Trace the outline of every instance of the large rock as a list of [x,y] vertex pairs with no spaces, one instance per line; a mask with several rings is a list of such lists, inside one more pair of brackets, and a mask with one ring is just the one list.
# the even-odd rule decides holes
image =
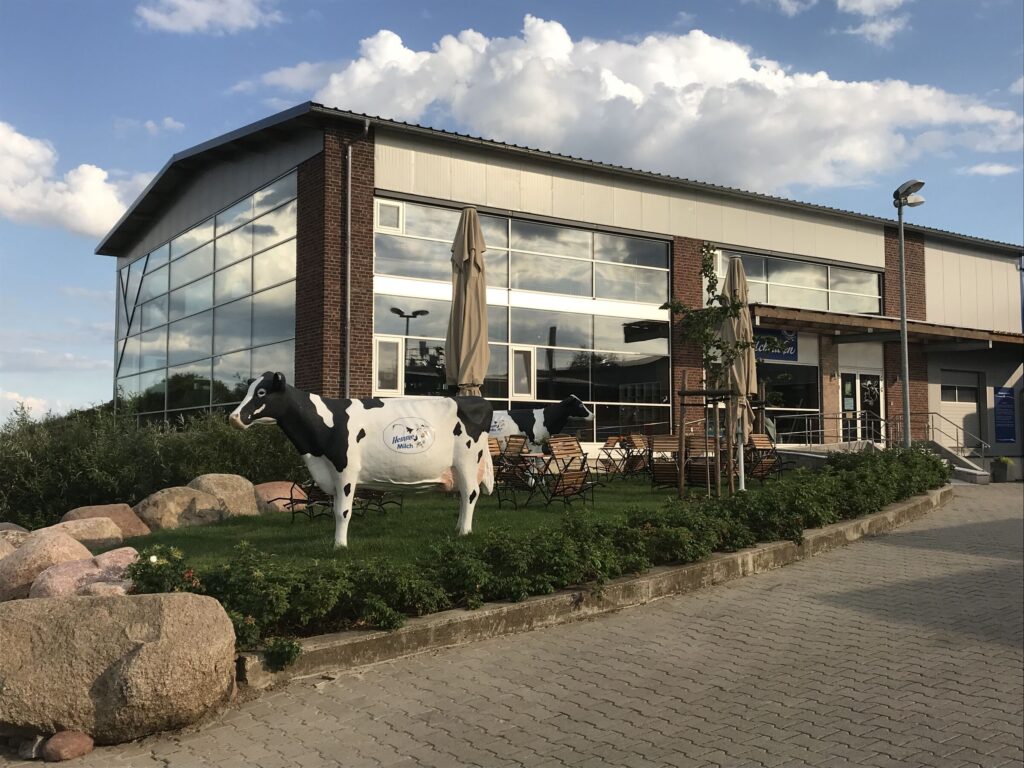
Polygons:
[[28,537],[30,533],[26,531],[21,531],[10,529],[8,530],[0,530],[0,541],[3,541],[9,544],[14,548],[18,548]]
[[70,561],[91,559],[92,555],[87,548],[64,532],[43,529],[30,535],[17,550],[0,561],[0,602],[27,597],[33,583],[38,575],[52,566]]
[[28,533],[28,529],[16,524],[8,522],[0,522],[0,532],[5,531],[12,531],[24,533]]
[[44,531],[60,531],[70,536],[91,549],[106,549],[112,547],[119,546],[123,540],[121,529],[109,518],[90,518],[61,522],[43,529],[39,529],[36,533],[40,533]]
[[192,724],[229,698],[233,692],[235,663],[234,630],[223,608],[215,599],[184,592],[116,597],[73,597],[62,599],[16,601],[0,605],[0,678],[3,682],[3,694],[0,698],[0,735],[22,735],[77,730],[91,735],[97,744],[113,744]]
[[257,498],[254,486],[250,481],[238,475],[228,474],[204,474],[191,481],[188,487],[211,494],[219,499],[224,505],[226,512],[226,517],[247,516],[252,516],[260,514],[257,504]]
[[8,542],[4,539],[0,539],[0,559],[4,558],[15,551],[16,547]]
[[217,497],[203,491],[188,487],[172,487],[155,492],[135,506],[132,511],[152,530],[172,529],[184,526],[204,525],[220,521],[226,516],[224,505]]
[[[137,559],[138,553],[133,547],[123,547],[89,559],[67,562],[52,566],[38,575],[34,581],[28,594],[29,598],[58,597],[85,594],[124,594],[124,570]],[[97,584],[117,584],[114,588],[89,589]]]
[[[289,481],[273,481],[255,485],[254,489],[256,494],[258,507],[262,515],[273,512],[290,512],[288,502],[293,492],[293,483]],[[306,494],[300,487],[295,486],[294,492],[297,499],[306,500]],[[297,504],[296,509],[304,508],[302,504]]]
[[119,503],[117,504],[94,505],[79,507],[68,512],[62,517],[61,522],[92,518],[110,518],[121,530],[123,537],[128,538],[150,534],[150,528],[136,515],[128,504]]

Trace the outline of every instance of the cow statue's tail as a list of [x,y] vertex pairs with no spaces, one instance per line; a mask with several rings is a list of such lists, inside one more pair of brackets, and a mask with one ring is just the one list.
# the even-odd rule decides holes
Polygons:
[[492,457],[489,450],[484,450],[482,460],[483,464],[483,474],[481,480],[481,485],[489,496],[492,493],[494,485],[494,470]]

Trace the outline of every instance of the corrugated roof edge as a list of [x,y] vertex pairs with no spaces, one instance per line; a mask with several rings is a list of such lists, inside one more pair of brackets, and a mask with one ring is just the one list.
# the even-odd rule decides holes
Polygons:
[[[218,147],[264,129],[310,113],[359,122],[369,121],[374,125],[443,139],[462,144],[470,144],[528,157],[596,170],[614,175],[725,196],[820,213],[861,222],[896,227],[897,220],[760,193],[592,160],[504,142],[326,106],[309,101],[175,154],[138,197],[96,248],[96,254],[104,254],[106,245],[170,168],[179,161]],[[905,224],[905,230],[1004,251],[1019,258],[1024,251],[1024,246],[921,225]]]

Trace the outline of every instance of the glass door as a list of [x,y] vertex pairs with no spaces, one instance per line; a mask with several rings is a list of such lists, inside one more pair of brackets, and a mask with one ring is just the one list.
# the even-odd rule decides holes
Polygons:
[[868,440],[875,442],[882,442],[884,438],[882,426],[883,411],[881,375],[876,373],[856,372],[841,372],[842,436],[843,441]]

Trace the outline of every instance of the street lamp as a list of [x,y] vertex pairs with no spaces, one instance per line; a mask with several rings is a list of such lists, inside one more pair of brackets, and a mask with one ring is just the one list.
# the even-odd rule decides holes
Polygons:
[[906,295],[905,241],[904,236],[904,207],[915,207],[924,203],[925,199],[916,193],[925,186],[923,181],[911,179],[902,184],[893,194],[893,203],[898,211],[898,225],[900,296],[900,334],[902,365],[903,434],[903,445],[907,448],[911,447],[911,433],[909,379],[909,364]]
[[430,314],[428,310],[416,310],[409,314],[405,313],[401,308],[393,307],[389,310],[393,313],[406,320],[405,321],[405,336],[409,336],[409,320]]

